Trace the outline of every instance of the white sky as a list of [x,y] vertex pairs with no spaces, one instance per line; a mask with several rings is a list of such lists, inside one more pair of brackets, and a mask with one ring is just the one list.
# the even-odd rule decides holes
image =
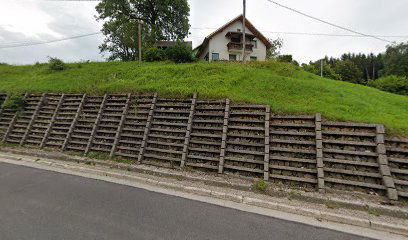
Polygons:
[[[98,46],[104,37],[100,35],[44,45],[6,49],[1,49],[2,46],[19,43],[45,41],[96,32],[102,27],[95,19],[96,12],[94,8],[97,2],[56,2],[41,0],[0,0],[0,62],[4,62],[16,64],[31,64],[37,61],[46,61],[47,56],[58,57],[70,62],[84,60],[103,61],[103,56],[99,54]],[[279,34],[270,32],[299,32],[341,34],[351,33],[315,21],[274,5],[266,0],[247,0],[247,18],[266,36],[270,38],[281,37],[285,43],[281,53],[292,54],[297,61],[304,62],[318,59],[326,55],[337,57],[346,52],[378,53],[384,51],[387,43],[375,39],[365,38],[314,36]],[[403,38],[387,38],[393,41],[408,41],[408,0],[403,0],[275,0],[281,3],[314,16],[367,34],[380,35],[403,35],[407,37]],[[200,44],[204,37],[210,34],[215,29],[193,29],[197,28],[218,28],[242,12],[242,0],[189,0],[191,10],[190,23],[192,27],[190,39],[195,47]]]

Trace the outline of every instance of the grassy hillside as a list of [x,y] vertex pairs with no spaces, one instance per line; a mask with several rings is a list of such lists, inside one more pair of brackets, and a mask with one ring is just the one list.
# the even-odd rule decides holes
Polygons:
[[29,66],[0,66],[0,92],[57,92],[88,93],[92,94],[103,93],[136,92],[156,91],[163,95],[182,96],[187,96],[194,92],[198,92],[201,97],[216,98],[227,97],[235,101],[251,102],[261,104],[269,104],[274,112],[297,113],[312,113],[321,112],[325,118],[338,120],[385,124],[391,134],[408,135],[408,97],[391,94],[367,87],[322,78],[302,71],[291,65],[271,62],[267,63],[251,63],[246,65],[226,63],[210,64],[206,63],[184,64],[179,65],[167,63],[138,63],[132,62],[126,63],[112,62],[110,63],[85,63],[69,65],[69,69],[61,72],[49,72],[47,65]]

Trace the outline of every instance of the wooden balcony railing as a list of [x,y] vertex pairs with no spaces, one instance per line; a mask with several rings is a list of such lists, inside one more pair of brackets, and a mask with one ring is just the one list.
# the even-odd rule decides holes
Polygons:
[[[243,46],[243,43],[241,43],[229,42],[227,45],[229,51],[240,50],[242,50]],[[253,45],[251,44],[246,44],[245,49],[247,51],[253,51]]]

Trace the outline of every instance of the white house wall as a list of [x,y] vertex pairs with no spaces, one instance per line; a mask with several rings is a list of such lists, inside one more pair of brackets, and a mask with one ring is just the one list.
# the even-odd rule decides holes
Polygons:
[[[202,51],[201,55],[198,57],[201,59],[205,59],[205,57],[209,52],[209,48],[210,44],[207,44],[207,45],[204,50],[205,51]],[[211,57],[210,55],[209,57]]]
[[[228,32],[237,32],[238,28],[242,30],[242,22],[237,21],[220,33],[215,35],[209,42],[208,46],[208,50],[206,49],[203,56],[199,56],[204,59],[205,53],[209,52],[210,62],[212,59],[212,53],[219,53],[220,60],[229,60],[229,54],[233,54],[237,55],[237,60],[242,60],[242,53],[234,52],[229,52],[227,45],[231,40],[225,36]],[[264,61],[266,58],[266,47],[264,43],[259,40],[260,39],[254,38],[257,42],[257,48],[253,48],[253,52],[246,54],[246,59],[249,60],[250,56],[257,57],[258,61]],[[250,30],[246,28],[246,33],[253,34]],[[246,44],[251,44],[248,40]]]

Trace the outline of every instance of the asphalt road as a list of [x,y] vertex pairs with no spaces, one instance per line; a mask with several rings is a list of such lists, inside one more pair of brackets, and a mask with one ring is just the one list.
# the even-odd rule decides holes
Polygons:
[[0,239],[4,240],[15,239],[45,240],[50,239],[70,239],[74,240],[85,239],[111,239],[115,240],[130,239],[178,239],[217,239],[249,240],[264,239],[289,240],[329,240],[368,239],[339,232],[273,218],[177,197],[112,183],[25,167],[0,163]]

